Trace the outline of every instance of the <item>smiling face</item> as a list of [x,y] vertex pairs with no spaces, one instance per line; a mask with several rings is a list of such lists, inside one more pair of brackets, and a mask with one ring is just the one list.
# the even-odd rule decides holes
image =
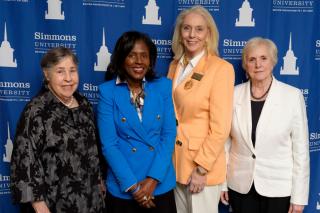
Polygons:
[[268,49],[266,45],[257,45],[257,46],[251,49],[248,53],[246,57],[246,63],[245,65],[246,71],[250,78],[252,82],[262,82],[272,78],[272,73],[274,65],[274,63],[272,59],[271,53]]
[[198,54],[203,50],[205,49],[206,45],[206,41],[210,32],[207,26],[207,24],[204,18],[200,15],[196,13],[188,13],[190,14],[186,15],[181,26],[181,32],[182,42],[185,49],[185,54],[190,58],[192,58]]
[[45,70],[44,69],[44,74],[48,82],[48,84],[50,88],[54,92],[56,96],[63,101],[69,101],[71,97],[76,90],[78,86],[79,81],[78,68],[76,64],[73,61],[71,57],[65,57],[56,65],[52,67]]
[[133,83],[141,82],[145,76],[147,72],[150,65],[150,55],[149,50],[147,46],[142,40],[137,40],[139,41],[136,41],[133,48],[130,52],[125,59],[124,64],[124,68],[126,71],[126,77],[128,82],[135,82]]

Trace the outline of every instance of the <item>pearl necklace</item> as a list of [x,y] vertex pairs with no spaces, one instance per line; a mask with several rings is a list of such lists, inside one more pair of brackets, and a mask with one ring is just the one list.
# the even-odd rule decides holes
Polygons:
[[50,87],[49,85],[48,87],[49,89],[58,100],[64,105],[69,108],[71,107],[74,101],[74,97],[72,94],[70,101],[68,101],[68,103],[65,102],[57,96],[57,95]]
[[252,98],[256,100],[260,100],[264,98],[268,93],[271,87],[273,81],[273,77],[271,81],[271,82],[268,88],[264,94],[262,96],[258,97],[254,96],[252,90],[252,83],[250,80],[250,93]]
[[67,103],[66,103],[59,98],[57,97],[63,104],[69,108],[71,107],[74,101],[74,96],[71,96],[71,100]]

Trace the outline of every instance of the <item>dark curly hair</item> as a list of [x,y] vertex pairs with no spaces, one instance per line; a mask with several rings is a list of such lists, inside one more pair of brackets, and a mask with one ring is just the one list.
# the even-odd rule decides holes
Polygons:
[[107,71],[105,77],[106,81],[116,78],[118,76],[122,81],[126,79],[126,71],[124,68],[124,63],[126,58],[134,47],[134,46],[137,41],[141,41],[145,43],[149,51],[150,65],[145,77],[149,81],[156,78],[155,67],[157,56],[157,49],[155,45],[149,37],[149,36],[143,33],[135,31],[129,31],[124,33],[123,33],[117,41],[111,57],[111,61],[107,68]]

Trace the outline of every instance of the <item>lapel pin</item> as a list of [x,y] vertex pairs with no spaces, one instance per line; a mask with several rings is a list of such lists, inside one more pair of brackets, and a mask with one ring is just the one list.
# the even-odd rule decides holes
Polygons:
[[184,86],[184,89],[187,90],[192,88],[193,84],[192,80],[190,80],[186,82]]
[[160,118],[160,115],[157,115],[157,120],[160,120],[161,116]]

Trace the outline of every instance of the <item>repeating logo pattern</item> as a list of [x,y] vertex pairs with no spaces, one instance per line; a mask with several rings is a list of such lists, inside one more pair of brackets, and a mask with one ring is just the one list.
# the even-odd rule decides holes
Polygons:
[[99,50],[100,51],[96,53],[97,57],[97,63],[94,64],[94,71],[106,71],[107,67],[110,62],[111,53],[108,50],[107,45],[106,47],[105,36],[105,32],[103,27],[102,40],[102,44]]
[[248,0],[244,0],[242,4],[242,7],[238,9],[239,11],[239,18],[236,19],[235,26],[238,27],[254,27],[255,25],[255,21],[253,17],[252,19],[252,14],[253,10],[250,6],[250,4]]
[[299,75],[299,67],[296,66],[296,64],[297,56],[296,58],[292,49],[292,40],[291,33],[290,31],[289,48],[286,53],[286,54],[283,58],[284,63],[282,67],[281,65],[280,74],[283,75]]
[[200,5],[204,7],[209,11],[211,12],[213,11],[217,12],[220,11],[220,4],[221,0],[177,0],[178,5],[177,10],[180,11],[188,8],[193,6]]
[[158,13],[159,11],[159,5],[158,7],[155,0],[149,0],[147,5],[145,7],[145,12],[146,16],[143,16],[142,19],[142,24],[155,25],[161,25],[161,18]]
[[10,133],[9,122],[7,122],[7,138],[5,146],[4,144],[5,149],[5,153],[3,155],[3,162],[11,163],[9,162],[11,162],[11,158],[13,147],[13,143],[11,139]]
[[62,11],[61,7],[62,1],[60,0],[47,0],[48,8],[48,9],[45,13],[45,19],[61,20],[65,20],[64,12]]
[[314,12],[314,0],[273,0],[272,3],[272,11],[275,12],[288,13],[286,12],[293,13],[307,13]]
[[6,24],[6,22],[5,21],[4,28],[4,38],[1,44],[0,49],[0,67],[17,67],[17,62],[13,55],[14,51],[14,50],[11,46],[8,40]]
[[83,1],[82,5],[85,6],[104,7],[113,8],[120,8],[124,9],[126,7],[125,0],[83,0]]

